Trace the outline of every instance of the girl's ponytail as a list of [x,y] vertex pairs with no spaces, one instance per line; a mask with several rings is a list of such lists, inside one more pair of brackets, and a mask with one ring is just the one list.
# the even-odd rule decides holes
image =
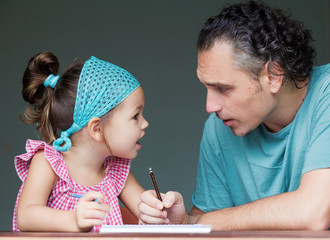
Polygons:
[[43,52],[36,55],[29,60],[28,65],[24,73],[23,78],[23,85],[22,94],[25,101],[31,104],[31,107],[29,107],[25,110],[24,117],[20,117],[22,121],[29,124],[37,123],[37,129],[39,129],[44,139],[48,142],[55,138],[54,135],[54,130],[50,122],[49,118],[52,98],[54,94],[54,89],[44,86],[44,83],[48,76],[51,74],[57,75],[59,68],[59,62],[57,57],[53,53],[49,52]]
[[23,88],[22,93],[24,100],[32,104],[38,103],[43,100],[44,94],[49,89],[44,86],[44,83],[48,76],[51,74],[57,75],[59,68],[59,63],[57,57],[52,53],[48,52],[44,52],[36,55],[29,60],[28,65],[24,73],[23,78]]

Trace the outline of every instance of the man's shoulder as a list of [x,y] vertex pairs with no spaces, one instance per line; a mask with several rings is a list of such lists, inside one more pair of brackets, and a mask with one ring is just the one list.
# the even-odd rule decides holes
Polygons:
[[320,85],[329,85],[330,83],[330,63],[325,65],[314,67],[311,73],[310,80],[313,83],[311,84]]
[[330,91],[330,64],[329,64],[321,66],[315,67],[314,67],[310,75],[310,80],[307,93],[306,100],[308,100],[310,104],[314,102],[317,103],[327,95],[329,95]]
[[313,69],[314,71],[318,71],[330,74],[330,63],[327,64],[318,66],[314,66]]

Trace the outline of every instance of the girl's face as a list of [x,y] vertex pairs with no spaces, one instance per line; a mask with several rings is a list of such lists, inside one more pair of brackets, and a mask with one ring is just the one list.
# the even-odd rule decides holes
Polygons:
[[106,121],[106,124],[104,130],[104,135],[107,143],[111,151],[111,155],[123,158],[132,159],[136,157],[139,149],[142,147],[139,141],[145,134],[145,129],[150,125],[143,116],[143,112],[145,103],[145,99],[144,94],[142,87],[139,87],[134,91],[121,103],[112,110],[109,117]]

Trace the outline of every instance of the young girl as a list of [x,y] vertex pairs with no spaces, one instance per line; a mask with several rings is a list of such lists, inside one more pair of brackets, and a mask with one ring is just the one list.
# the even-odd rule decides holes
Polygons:
[[[142,115],[145,103],[144,93],[138,81],[127,71],[117,66],[93,57],[84,62],[75,62],[61,77],[58,76],[59,64],[57,57],[49,52],[43,52],[31,58],[23,76],[23,99],[30,103],[32,107],[25,109],[25,123],[36,123],[45,141],[28,140],[26,144],[26,153],[15,157],[15,168],[23,183],[19,191],[15,206],[13,222],[13,231],[68,231],[72,232],[89,231],[99,231],[102,224],[123,224],[119,205],[118,198],[138,217],[138,210],[137,206],[143,189],[138,183],[130,170],[131,159],[135,158],[141,146],[139,141],[145,134],[148,123]],[[75,194],[83,195],[79,200]]]

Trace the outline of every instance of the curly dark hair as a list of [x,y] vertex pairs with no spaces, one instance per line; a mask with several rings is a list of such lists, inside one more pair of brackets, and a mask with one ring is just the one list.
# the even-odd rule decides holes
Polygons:
[[285,80],[289,79],[297,85],[297,81],[303,81],[308,77],[313,65],[313,61],[316,54],[312,45],[313,41],[310,31],[304,28],[302,23],[285,15],[283,11],[279,9],[272,9],[261,2],[250,1],[231,5],[225,8],[216,16],[209,18],[205,24],[204,28],[200,31],[197,45],[198,51],[209,50],[213,45],[215,41],[222,41],[228,43],[233,47],[234,59],[239,69],[248,73],[252,78],[257,79],[265,64],[269,62],[269,71],[277,65]]

